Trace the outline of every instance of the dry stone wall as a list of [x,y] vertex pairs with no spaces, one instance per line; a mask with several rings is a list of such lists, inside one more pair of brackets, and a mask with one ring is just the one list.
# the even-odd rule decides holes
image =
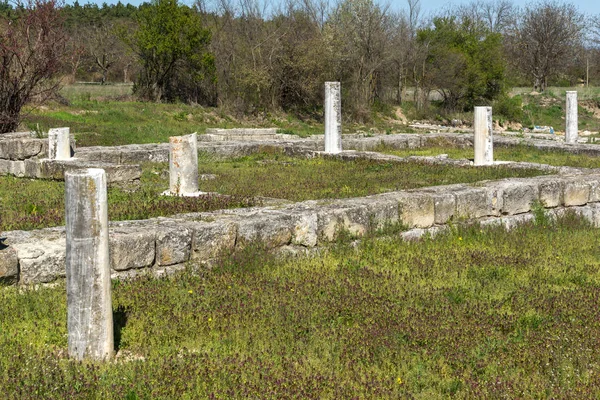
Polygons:
[[[361,198],[309,201],[280,206],[251,208],[179,215],[169,218],[155,218],[147,220],[114,222],[110,224],[110,264],[113,277],[127,277],[146,272],[159,273],[180,269],[189,261],[211,264],[224,252],[235,251],[258,239],[271,250],[298,252],[333,241],[341,229],[359,237],[372,229],[381,228],[389,224],[400,223],[413,230],[403,234],[408,238],[430,230],[438,230],[450,221],[481,221],[485,223],[500,223],[506,226],[530,219],[532,204],[540,203],[554,210],[574,209],[598,225],[600,221],[600,173],[574,175],[558,175],[482,182],[474,184],[460,184],[386,193]],[[4,250],[0,250],[0,277],[4,282],[23,284],[48,283],[65,276],[65,254],[66,242],[64,228],[50,228],[33,231],[13,231],[4,233]]]

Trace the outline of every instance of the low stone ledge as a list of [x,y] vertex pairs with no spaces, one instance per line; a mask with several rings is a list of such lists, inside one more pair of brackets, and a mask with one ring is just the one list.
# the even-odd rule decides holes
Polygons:
[[[131,276],[147,271],[177,269],[189,260],[210,263],[223,255],[245,247],[248,243],[259,240],[269,249],[294,248],[313,248],[334,240],[342,229],[353,235],[360,236],[375,229],[398,223],[425,231],[433,227],[437,229],[450,221],[458,222],[478,220],[485,224],[498,223],[509,225],[516,221],[527,220],[532,204],[538,201],[556,212],[568,209],[585,210],[585,217],[600,225],[600,205],[597,190],[600,185],[600,174],[589,174],[585,176],[549,176],[480,182],[475,184],[460,184],[385,193],[358,198],[310,201],[270,207],[257,207],[201,213],[183,214],[168,218],[161,217],[142,221],[123,221],[110,223],[110,261],[114,276]],[[4,232],[6,249],[0,251],[0,260],[9,260],[0,264],[0,280],[24,284],[47,283],[65,275],[65,228],[50,228],[28,232],[18,231]],[[15,272],[15,253],[18,267]]]
[[23,160],[40,156],[46,156],[48,153],[48,139],[42,139],[26,137],[16,137],[7,139],[0,140],[0,159],[9,160]]

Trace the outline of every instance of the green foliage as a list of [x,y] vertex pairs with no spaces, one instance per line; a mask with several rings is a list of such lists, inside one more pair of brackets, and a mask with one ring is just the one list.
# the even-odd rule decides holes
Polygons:
[[211,86],[214,81],[215,66],[214,57],[208,50],[211,37],[210,31],[203,28],[201,18],[187,6],[178,4],[177,0],[154,0],[153,2],[142,7],[137,14],[138,30],[128,40],[138,55],[141,62],[141,71],[134,87],[134,93],[143,99],[158,101],[179,101],[207,104],[215,104]]
[[505,91],[504,82],[505,63],[502,53],[502,38],[500,34],[490,32],[470,19],[465,18],[459,21],[454,17],[439,17],[434,19],[432,28],[419,29],[417,39],[420,44],[427,45],[428,51],[426,61],[427,70],[426,74],[429,79],[429,84],[442,93],[444,107],[449,110],[471,110],[473,106],[488,104],[493,100],[499,97]]
[[506,95],[504,95],[497,99],[493,106],[494,114],[497,116],[503,117],[510,121],[517,122],[521,122],[523,119],[522,98],[519,96],[510,97]]

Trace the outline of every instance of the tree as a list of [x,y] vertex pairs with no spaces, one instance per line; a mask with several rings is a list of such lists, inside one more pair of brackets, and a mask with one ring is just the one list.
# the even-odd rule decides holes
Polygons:
[[60,71],[65,53],[66,36],[62,28],[62,22],[55,0],[32,0],[28,3],[22,4],[11,17],[0,17],[0,133],[13,132],[20,124],[22,107],[33,98],[42,101],[55,94],[59,86],[59,82],[55,78],[56,74]]
[[512,34],[508,36],[508,48],[511,54],[511,58],[526,76],[531,79],[535,90],[542,91],[547,87],[548,79],[565,70],[578,51],[582,46],[584,17],[577,10],[573,4],[565,3],[559,3],[553,0],[544,0],[526,7]]
[[177,100],[207,104],[214,104],[214,98],[204,84],[214,82],[214,56],[207,50],[211,37],[210,32],[202,27],[200,17],[189,7],[177,4],[177,0],[154,0],[152,3],[141,7],[137,15],[138,29],[127,41],[132,47],[140,60],[141,70],[134,86],[134,93],[141,98],[156,101],[173,101]]
[[502,48],[501,35],[490,31],[468,17],[460,21],[453,17],[438,17],[433,20],[433,27],[419,30],[417,38],[419,43],[427,43],[428,52],[425,62],[425,81],[441,93],[445,109],[454,110],[460,109],[467,110],[478,104],[491,102],[502,94],[504,87],[504,73],[505,67],[502,55]]

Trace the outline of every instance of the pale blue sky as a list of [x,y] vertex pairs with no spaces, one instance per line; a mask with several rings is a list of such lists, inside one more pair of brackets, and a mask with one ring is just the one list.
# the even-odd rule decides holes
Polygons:
[[[421,0],[421,8],[424,15],[430,14],[442,9],[450,5],[457,5],[465,3],[469,3],[473,0]],[[568,1],[573,4],[584,14],[588,16],[600,14],[600,0],[573,0]],[[406,8],[407,0],[375,0],[382,4],[390,4],[391,8],[395,10]],[[109,4],[115,4],[119,0],[79,0],[79,4],[94,3],[101,4],[105,2]],[[120,0],[125,4],[129,3],[137,6],[145,0]],[[526,5],[529,1],[513,0],[513,3],[519,6]],[[187,4],[192,4],[194,0],[179,0]],[[277,4],[281,0],[271,0],[271,3]],[[67,3],[72,4],[74,0],[66,0]],[[262,3],[270,0],[257,0]],[[207,3],[211,3],[215,1],[208,0]],[[333,4],[335,0],[330,0]]]

